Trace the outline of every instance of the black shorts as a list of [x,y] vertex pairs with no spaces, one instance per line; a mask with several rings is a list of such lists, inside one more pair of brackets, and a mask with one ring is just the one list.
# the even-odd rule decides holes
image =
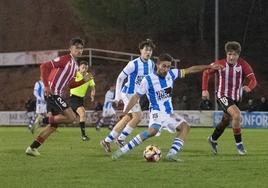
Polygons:
[[220,98],[217,98],[217,102],[220,107],[222,108],[225,113],[228,113],[227,110],[230,106],[234,105],[238,106],[238,102],[237,102],[230,98],[225,96],[224,96]]
[[79,97],[74,95],[71,95],[70,98],[70,105],[74,112],[76,112],[77,108],[82,107],[84,107],[84,99],[83,97]]
[[46,97],[47,107],[47,112],[52,112],[53,115],[59,114],[61,113],[68,108],[69,108],[69,107],[67,103],[61,96],[57,95],[48,95],[50,96]]

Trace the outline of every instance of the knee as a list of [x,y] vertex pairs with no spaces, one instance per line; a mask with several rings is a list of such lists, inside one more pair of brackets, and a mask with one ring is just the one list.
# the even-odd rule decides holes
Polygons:
[[241,119],[241,117],[240,112],[237,112],[233,114],[232,117],[233,120],[240,121]]
[[176,128],[177,133],[179,131],[189,133],[190,131],[190,125],[188,123],[184,122],[182,124]]

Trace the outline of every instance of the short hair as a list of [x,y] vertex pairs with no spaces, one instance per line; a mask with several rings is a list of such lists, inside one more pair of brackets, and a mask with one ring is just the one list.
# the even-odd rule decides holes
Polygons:
[[70,41],[70,46],[78,44],[82,44],[80,45],[84,46],[84,42],[81,38],[77,37],[76,38],[72,38]]
[[162,61],[167,61],[174,62],[174,60],[172,56],[170,54],[166,53],[163,53],[159,55],[157,59],[157,64],[158,64]]
[[225,50],[226,54],[228,52],[234,51],[238,54],[242,53],[241,52],[241,46],[239,42],[233,41],[228,41],[225,45]]
[[84,64],[85,65],[89,66],[88,65],[88,62],[84,60],[83,60],[79,62],[79,66]]
[[156,46],[155,45],[151,39],[147,39],[145,40],[140,42],[139,44],[139,48],[140,50],[144,48],[145,46],[149,46],[150,47],[154,50]]

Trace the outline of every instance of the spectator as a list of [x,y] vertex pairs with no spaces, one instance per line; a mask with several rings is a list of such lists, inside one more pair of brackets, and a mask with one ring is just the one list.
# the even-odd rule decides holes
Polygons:
[[202,98],[202,99],[199,105],[199,109],[202,110],[212,110],[212,102],[210,100],[206,98]]
[[249,99],[247,104],[246,107],[245,111],[250,112],[256,111],[256,109],[253,102],[253,99]]
[[189,110],[190,109],[190,105],[188,99],[186,98],[188,97],[184,95],[182,98],[182,100],[179,104],[179,110]]
[[180,100],[178,96],[174,96],[172,102],[174,111],[175,110],[179,110],[180,108]]
[[260,102],[258,106],[258,111],[268,111],[268,105],[267,101],[265,97],[261,97]]

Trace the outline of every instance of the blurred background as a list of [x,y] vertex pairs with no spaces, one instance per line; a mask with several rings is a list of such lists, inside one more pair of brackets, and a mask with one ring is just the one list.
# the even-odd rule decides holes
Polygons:
[[[37,57],[39,52],[49,51],[48,55],[68,53],[68,44],[70,39],[77,36],[86,40],[85,48],[115,51],[134,54],[138,54],[138,43],[147,38],[152,39],[157,46],[153,56],[156,56],[163,52],[167,52],[179,60],[178,67],[185,68],[197,64],[207,64],[213,62],[216,55],[220,58],[225,58],[224,45],[226,41],[237,41],[241,43],[242,49],[241,57],[245,58],[253,68],[258,82],[256,89],[251,93],[245,96],[242,106],[247,108],[249,99],[254,106],[253,110],[257,110],[261,97],[268,98],[268,65],[268,3],[264,0],[229,0],[219,1],[218,8],[218,17],[215,17],[216,0],[153,0],[58,0],[1,0],[0,5],[0,91],[0,110],[5,111],[25,110],[25,103],[30,96],[32,96],[34,84],[39,78],[39,65],[43,59],[35,58],[32,64],[25,58],[30,54],[33,58]],[[97,58],[101,56],[109,56],[106,51],[100,52],[96,50],[95,56],[88,57],[92,51],[87,50],[84,58],[88,59],[92,65],[90,69],[94,72],[96,85],[96,101],[103,102],[105,93],[111,84],[115,84],[117,76],[132,56],[125,57],[125,61],[121,61],[121,56],[113,53],[112,58]],[[186,110],[196,110],[200,108],[202,73],[176,81],[174,93],[174,100],[178,104],[177,109]],[[210,84],[211,101],[214,110],[214,79],[211,79]],[[217,37],[215,30],[215,18],[218,18],[218,42],[214,42]],[[95,105],[88,100],[86,104],[87,109],[94,109]],[[27,62],[21,64],[15,62]]]

